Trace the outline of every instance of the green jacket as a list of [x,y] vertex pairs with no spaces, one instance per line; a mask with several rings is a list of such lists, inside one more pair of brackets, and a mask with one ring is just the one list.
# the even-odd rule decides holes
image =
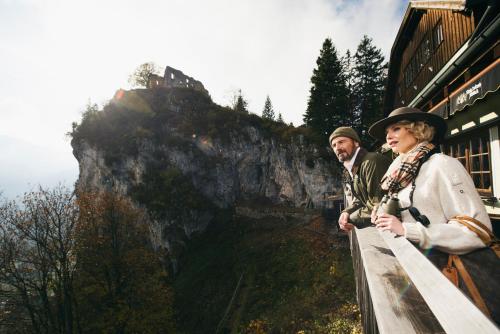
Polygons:
[[344,192],[347,194],[351,193],[353,200],[343,211],[350,214],[349,221],[357,226],[365,226],[370,223],[371,212],[374,206],[379,203],[383,196],[383,192],[380,186],[380,181],[391,163],[390,159],[381,154],[369,152],[365,149],[361,148],[356,157],[352,170],[353,178],[345,168],[343,174]]

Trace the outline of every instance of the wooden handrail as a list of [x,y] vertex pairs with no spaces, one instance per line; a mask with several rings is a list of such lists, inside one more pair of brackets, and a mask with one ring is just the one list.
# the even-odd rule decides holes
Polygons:
[[353,262],[356,276],[358,301],[361,310],[364,333],[380,333],[384,334],[401,333],[443,333],[444,331],[435,317],[388,246],[373,226],[362,229],[355,229],[351,237]]
[[[377,320],[363,319],[365,333],[456,333],[499,333],[499,328],[488,318],[427,259],[416,247],[403,237],[395,237],[391,232],[381,232],[372,226],[364,229],[355,229],[351,237],[353,261],[357,278],[358,301],[363,314],[363,309],[368,309],[363,317],[372,313]],[[365,286],[369,291],[359,291],[364,288],[360,279],[364,276],[366,282]],[[369,310],[370,303],[373,309]]]

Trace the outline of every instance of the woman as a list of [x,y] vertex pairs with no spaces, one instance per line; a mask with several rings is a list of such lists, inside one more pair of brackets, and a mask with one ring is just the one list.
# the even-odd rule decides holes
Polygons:
[[381,182],[381,186],[391,196],[398,198],[402,209],[400,213],[401,218],[388,214],[372,214],[372,221],[380,230],[389,230],[419,245],[423,249],[436,248],[449,254],[464,254],[486,246],[482,233],[491,234],[491,222],[470,176],[458,160],[437,152],[436,144],[443,138],[446,131],[446,124],[443,118],[433,114],[423,112],[414,108],[404,107],[395,110],[387,117],[373,124],[368,131],[371,136],[381,141],[385,141],[398,156],[390,166]]

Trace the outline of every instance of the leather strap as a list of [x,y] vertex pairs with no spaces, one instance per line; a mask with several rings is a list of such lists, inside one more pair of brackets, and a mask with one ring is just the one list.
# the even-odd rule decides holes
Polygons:
[[451,260],[457,269],[465,284],[474,302],[479,309],[486,315],[490,317],[490,313],[474,282],[463,264],[463,263],[459,256],[455,255],[449,255],[449,263],[451,258]]
[[496,254],[499,259],[500,257],[500,243],[498,242],[494,242],[490,247],[495,253]]
[[[494,251],[498,258],[500,258],[500,243],[498,239],[494,235],[491,230],[478,220],[468,216],[464,215],[459,215],[451,218],[451,220],[457,221],[459,223],[463,225],[476,234],[483,242],[486,246],[491,248]],[[477,226],[469,224],[472,223]]]
[[483,230],[492,238],[494,238],[494,236],[490,229],[485,225],[478,220],[472,217],[464,215],[458,215],[460,216],[455,216],[458,217],[460,219],[467,220],[475,224]]
[[486,246],[489,246],[490,245],[492,240],[488,234],[483,232],[482,230],[476,227],[464,220],[453,219],[463,225],[476,234],[483,242]]
[[472,217],[464,215],[458,215],[451,218],[459,221],[460,222],[465,221],[463,220],[473,223],[483,230],[484,233],[488,235],[491,239],[494,239],[495,237],[489,228],[478,220]]
[[457,288],[459,284],[458,272],[457,269],[453,265],[453,260],[451,256],[448,257],[448,262],[445,268],[442,269],[442,271],[443,275],[449,279]]

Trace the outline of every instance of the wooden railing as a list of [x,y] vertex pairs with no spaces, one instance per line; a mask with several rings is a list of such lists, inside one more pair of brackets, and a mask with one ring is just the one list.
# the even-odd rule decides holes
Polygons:
[[402,333],[458,333],[471,334],[500,333],[495,324],[488,318],[426,258],[416,247],[403,237],[395,237],[391,232],[382,232],[373,227],[362,229],[354,229],[351,236],[351,249],[356,279],[357,295],[362,315],[362,322],[365,333],[379,333],[383,334]]

